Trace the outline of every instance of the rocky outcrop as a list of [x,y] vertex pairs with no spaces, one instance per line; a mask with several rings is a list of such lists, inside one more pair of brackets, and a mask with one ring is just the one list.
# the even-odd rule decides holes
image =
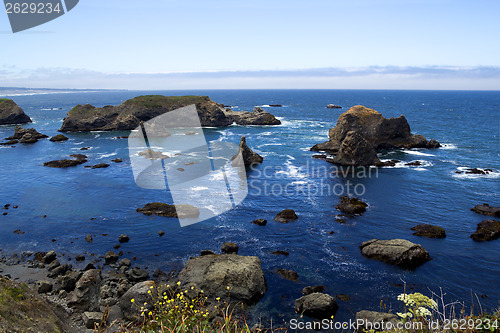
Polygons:
[[471,209],[473,211],[479,214],[491,216],[495,216],[500,217],[500,207],[493,207],[486,203],[482,204],[484,205],[477,205]]
[[353,215],[360,215],[366,212],[366,208],[368,205],[364,202],[354,197],[351,198],[346,196],[342,196],[341,198],[341,202],[335,208],[346,214]]
[[212,255],[209,254],[191,259],[187,261],[185,266],[178,276],[183,286],[189,288],[192,286],[199,290],[203,290],[205,295],[212,299],[216,297],[226,298],[229,296],[232,301],[242,302],[246,304],[253,304],[263,297],[267,289],[266,281],[261,267],[261,263],[260,259],[254,256],[242,256],[234,254]]
[[476,241],[491,241],[500,238],[500,222],[495,220],[486,220],[481,222],[477,225],[477,229],[475,233],[471,235],[471,238]]
[[203,127],[215,127],[228,126],[235,122],[247,125],[274,125],[278,120],[268,113],[264,111],[256,110],[253,112],[242,112],[226,111],[222,105],[216,103],[206,96],[172,96],[149,95],[145,96],[139,96],[132,99],[128,100],[117,106],[105,106],[100,109],[88,104],[84,105],[78,105],[71,109],[64,120],[60,131],[64,132],[85,131],[98,131],[133,130],[139,126],[142,122],[146,122],[167,112],[191,105],[195,105]]
[[29,116],[24,113],[23,109],[18,106],[13,100],[9,99],[0,98],[0,125],[23,124],[32,122]]
[[263,162],[263,157],[262,157],[258,154],[254,152],[247,146],[246,141],[246,137],[242,136],[240,141],[238,153],[234,156],[232,158],[233,162],[233,166],[238,166],[239,159],[237,159],[238,156],[241,152],[242,156],[243,162],[245,166],[249,166]]
[[52,137],[51,137],[49,141],[54,142],[60,142],[70,140],[67,137],[62,134],[57,134],[59,135],[56,135]]
[[301,297],[295,301],[295,312],[314,318],[319,319],[329,319],[337,313],[338,307],[336,300],[331,296],[327,294],[321,293],[313,293]]
[[36,129],[32,128],[24,129],[24,128],[20,126],[16,126],[14,134],[6,139],[9,140],[13,141],[17,140],[21,143],[36,143],[39,139],[43,139],[48,137],[48,136],[38,132]]
[[225,115],[239,125],[280,125],[281,121],[276,118],[275,116],[270,113],[259,107],[255,107],[253,112],[235,111],[228,109],[224,111]]
[[277,214],[277,215],[274,220],[281,223],[288,223],[291,221],[296,220],[299,218],[298,217],[294,210],[290,209],[286,209]]
[[55,168],[62,168],[73,167],[87,162],[87,156],[82,154],[74,154],[69,156],[75,158],[73,159],[67,159],[57,160],[46,162],[43,165],[43,166]]
[[342,107],[338,105],[334,104],[329,104],[328,103],[327,108],[332,109],[342,109]]
[[389,119],[385,118],[378,112],[360,105],[351,108],[340,116],[335,127],[329,131],[329,141],[314,146],[310,150],[317,151],[327,151],[336,155],[333,162],[342,165],[374,165],[380,162],[376,156],[376,152],[382,149],[405,148],[437,148],[441,145],[435,140],[428,141],[421,135],[415,135],[411,134],[410,127],[406,119],[403,115],[399,117]]
[[99,311],[98,301],[100,292],[101,277],[99,271],[93,269],[85,272],[78,281],[75,286],[75,290],[68,295],[68,305],[80,311]]
[[373,239],[365,242],[360,245],[361,252],[364,256],[382,261],[387,263],[405,268],[412,269],[432,259],[429,254],[422,246],[403,239],[382,240]]
[[177,205],[171,205],[164,203],[157,202],[153,203],[148,203],[142,208],[137,209],[136,211],[144,214],[145,215],[153,215],[169,217],[190,218],[197,218],[200,213],[198,208],[190,205],[185,204]]
[[[144,281],[136,284],[132,287],[120,298],[119,302],[119,306],[122,311],[124,318],[128,320],[136,320],[141,318],[141,307],[149,308],[153,307],[150,294],[148,294],[148,291],[151,291],[151,287],[155,285],[153,281]],[[145,306],[144,303],[148,303]]]
[[416,236],[421,236],[431,238],[446,238],[446,234],[445,229],[441,227],[428,224],[420,224],[410,229],[415,231],[416,232],[412,234]]
[[389,313],[370,311],[363,310],[356,313],[356,321],[357,325],[356,330],[358,332],[363,332],[367,330],[369,331],[373,327],[380,327],[382,331],[382,323],[386,330],[391,330],[397,327],[396,324],[400,323],[400,319],[397,315]]

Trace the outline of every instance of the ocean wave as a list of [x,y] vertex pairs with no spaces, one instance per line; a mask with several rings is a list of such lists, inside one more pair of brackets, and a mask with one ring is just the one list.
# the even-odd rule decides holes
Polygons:
[[99,154],[97,158],[97,159],[101,159],[110,157],[115,156],[119,153],[115,152],[114,153],[104,154]]
[[455,149],[459,148],[454,144],[452,143],[442,143],[440,149],[448,150]]
[[[458,167],[457,170],[452,172],[452,176],[453,178],[462,179],[480,179],[484,178],[491,179],[496,179],[500,178],[500,171],[496,170],[491,171],[486,174],[476,174],[466,173],[467,170],[472,168],[461,166],[463,167]],[[479,170],[483,171],[488,168],[483,169],[481,168],[476,168]],[[459,173],[456,172],[461,172]]]
[[[428,170],[425,168],[433,166],[433,163],[428,161],[422,160],[414,160],[410,161],[401,161],[397,163],[393,166],[388,166],[383,168],[406,168],[415,170],[419,171],[423,171]],[[420,162],[420,165],[416,166],[411,165],[407,165],[408,163],[412,163],[414,162]],[[391,161],[390,159],[382,159],[381,162],[386,162]]]
[[422,156],[435,156],[435,155],[427,153],[424,153],[420,151],[407,149],[403,149],[402,152],[406,153],[406,154]]

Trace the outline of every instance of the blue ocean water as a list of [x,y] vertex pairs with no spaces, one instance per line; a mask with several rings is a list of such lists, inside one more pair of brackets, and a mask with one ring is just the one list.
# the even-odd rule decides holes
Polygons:
[[[488,218],[469,211],[474,205],[485,202],[498,206],[500,185],[499,124],[500,92],[319,90],[206,91],[164,91],[76,92],[12,97],[35,122],[26,126],[51,136],[56,134],[66,113],[76,104],[117,105],[127,99],[144,94],[182,95],[208,95],[216,102],[234,106],[236,110],[251,110],[256,106],[262,106],[282,120],[281,127],[237,126],[203,129],[208,140],[219,140],[237,143],[242,135],[246,135],[248,145],[265,158],[264,163],[248,173],[250,188],[248,197],[235,209],[207,221],[181,229],[177,219],[145,216],[134,211],[146,203],[155,201],[172,202],[166,191],[141,189],[135,184],[128,154],[127,140],[113,139],[129,132],[68,133],[69,141],[57,144],[44,139],[33,145],[19,145],[15,148],[0,146],[0,205],[8,204],[20,206],[0,218],[0,248],[6,253],[55,249],[69,257],[84,253],[102,256],[116,245],[118,235],[124,233],[132,239],[120,248],[128,258],[136,257],[135,265],[167,271],[180,268],[187,259],[205,249],[218,250],[223,242],[230,241],[239,244],[241,255],[255,255],[261,258],[269,288],[266,295],[252,310],[252,314],[267,319],[292,318],[294,301],[305,286],[323,284],[329,294],[348,294],[352,300],[339,302],[338,320],[347,319],[361,309],[378,310],[382,299],[387,306],[400,310],[396,296],[404,290],[396,285],[404,282],[427,295],[442,288],[448,301],[460,300],[468,304],[475,292],[485,310],[500,306],[500,240],[478,243],[469,239],[478,223]],[[435,150],[404,150],[384,154],[381,159],[398,159],[404,162],[421,161],[421,167],[406,167],[402,163],[393,168],[373,169],[370,177],[332,174],[336,169],[334,165],[311,158],[310,146],[327,140],[328,129],[333,128],[339,115],[349,107],[358,104],[373,108],[387,117],[406,116],[413,132],[440,141],[445,147]],[[411,272],[363,257],[359,249],[360,243],[373,238],[383,239],[402,238],[423,245],[434,259]],[[364,216],[347,219],[346,225],[335,222],[340,191],[348,186],[370,205]],[[81,166],[65,169],[43,168],[43,162],[67,157],[72,153],[83,153],[89,156],[89,164],[110,163],[110,168],[90,170]],[[446,229],[447,239],[430,239],[413,236],[410,228],[421,223],[440,225]],[[274,223],[273,217],[284,208],[294,209],[300,217],[297,221],[287,224]],[[297,270],[300,279],[299,283],[284,280],[275,273],[276,267]],[[456,174],[465,167],[492,168],[494,172],[485,176]],[[0,138],[11,136],[14,126],[0,126]],[[249,223],[256,218],[268,219],[268,226],[262,227]],[[324,108],[329,102],[344,106],[343,110]],[[290,251],[288,257],[272,255],[275,250]],[[84,241],[86,234],[94,234],[93,244]],[[109,160],[122,157],[125,163],[115,164]],[[283,104],[283,108],[267,108],[268,104]],[[158,237],[158,230],[166,231],[165,237]],[[80,147],[92,147],[88,151],[80,152]],[[16,229],[24,231],[23,235],[13,234]]]

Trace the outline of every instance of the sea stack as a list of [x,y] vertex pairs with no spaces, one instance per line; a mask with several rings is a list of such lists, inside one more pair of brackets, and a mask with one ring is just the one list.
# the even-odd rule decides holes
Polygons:
[[310,149],[314,151],[325,151],[330,153],[336,155],[332,162],[340,165],[357,166],[382,165],[376,155],[377,151],[384,149],[407,148],[437,148],[441,146],[437,141],[433,140],[428,141],[424,136],[412,134],[406,118],[402,115],[396,118],[385,119],[381,113],[363,106],[358,105],[351,108],[340,116],[335,127],[329,131],[329,140],[323,143],[317,144]]
[[23,124],[32,122],[29,116],[24,113],[23,109],[18,106],[12,99],[6,99],[0,98],[0,125]]

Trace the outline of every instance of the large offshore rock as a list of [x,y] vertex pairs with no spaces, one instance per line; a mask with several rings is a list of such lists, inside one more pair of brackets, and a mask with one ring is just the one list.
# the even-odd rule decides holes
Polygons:
[[270,113],[259,107],[255,107],[253,112],[235,111],[227,109],[223,112],[236,123],[239,125],[280,125],[281,121],[276,118],[275,116]]
[[29,116],[24,113],[23,109],[18,106],[12,99],[8,99],[0,98],[0,125],[23,124],[32,122]]
[[382,261],[390,264],[412,269],[432,259],[429,254],[421,245],[413,243],[407,240],[402,239],[382,240],[372,239],[361,244],[360,247],[361,251],[364,256]]
[[254,164],[262,163],[263,161],[263,157],[251,150],[246,143],[246,137],[242,136],[240,141],[238,153],[232,158],[234,166],[238,166],[239,159],[237,159],[238,156],[241,152],[242,156],[243,162],[245,166],[250,166]]
[[238,301],[247,304],[251,304],[255,303],[262,298],[267,289],[266,281],[261,266],[261,262],[259,258],[254,256],[242,256],[235,254],[212,255],[210,254],[188,260],[184,268],[179,274],[179,278],[183,285],[187,287],[193,286],[199,290],[203,290],[205,295],[212,298],[218,297],[225,298],[229,296],[232,301]]

